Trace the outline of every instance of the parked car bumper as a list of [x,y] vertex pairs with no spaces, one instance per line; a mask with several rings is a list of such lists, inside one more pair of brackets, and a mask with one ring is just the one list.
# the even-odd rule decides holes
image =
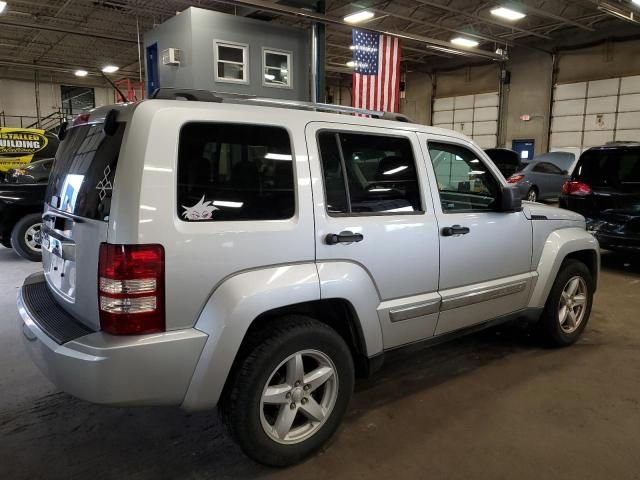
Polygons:
[[[40,273],[27,278],[18,295],[17,302],[24,343],[33,361],[40,369],[58,388],[79,398],[96,403],[115,405],[181,405],[198,360],[208,336],[194,328],[156,334],[133,336],[116,336],[98,332],[92,332],[68,341],[61,340],[61,333],[82,332],[83,328],[73,318],[64,315],[52,296],[47,297],[48,289],[43,289],[44,275]],[[34,299],[33,288],[39,288],[38,298]],[[51,312],[56,312],[55,318],[51,319]]]
[[632,252],[640,253],[640,237],[621,235],[616,235],[595,231],[597,232],[592,232],[600,244],[601,248],[610,250]]

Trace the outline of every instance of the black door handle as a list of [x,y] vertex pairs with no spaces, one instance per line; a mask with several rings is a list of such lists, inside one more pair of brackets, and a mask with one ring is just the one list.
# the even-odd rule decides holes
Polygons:
[[454,225],[450,227],[444,227],[441,232],[442,236],[446,236],[463,235],[467,234],[471,231],[468,227],[464,227],[459,225]]
[[325,242],[330,245],[341,243],[355,243],[359,242],[363,240],[363,235],[359,233],[354,233],[350,231],[344,231],[337,234],[327,234],[325,238]]

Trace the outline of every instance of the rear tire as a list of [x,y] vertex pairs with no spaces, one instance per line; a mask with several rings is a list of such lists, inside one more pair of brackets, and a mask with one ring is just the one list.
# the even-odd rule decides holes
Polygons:
[[220,406],[220,413],[232,436],[247,456],[262,464],[280,467],[296,464],[319,450],[335,433],[347,409],[354,385],[354,368],[350,350],[340,335],[330,327],[311,318],[299,315],[287,315],[249,334],[226,386]]
[[538,201],[538,192],[536,188],[535,187],[531,187],[528,192],[526,197],[527,201],[536,202]]
[[538,324],[538,332],[547,345],[554,347],[564,347],[575,343],[585,329],[589,319],[593,300],[594,284],[590,271],[584,263],[574,259],[569,259],[564,262],[557,276],[548,298],[543,312]]
[[42,260],[41,243],[42,215],[38,213],[34,213],[25,216],[17,222],[12,231],[11,236],[11,246],[18,255],[30,261],[38,262]]

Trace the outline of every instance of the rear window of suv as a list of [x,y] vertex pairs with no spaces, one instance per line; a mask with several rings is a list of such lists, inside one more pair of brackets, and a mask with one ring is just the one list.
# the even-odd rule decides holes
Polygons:
[[114,177],[125,128],[125,123],[119,123],[116,132],[111,136],[104,134],[103,124],[87,124],[70,128],[67,133],[57,152],[49,181],[46,197],[46,203],[62,211],[81,217],[106,221],[109,216]]
[[292,218],[295,211],[295,197],[293,160],[289,134],[282,127],[236,124],[193,122],[181,127],[178,157],[178,180],[177,205],[179,218],[185,221],[226,221],[275,220]]
[[575,171],[574,177],[592,187],[606,187],[627,190],[640,190],[640,148],[612,149],[603,149],[589,150],[582,155]]

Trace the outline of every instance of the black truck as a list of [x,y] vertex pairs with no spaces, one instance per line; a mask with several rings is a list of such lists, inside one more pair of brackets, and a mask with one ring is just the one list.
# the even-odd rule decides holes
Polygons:
[[22,257],[32,261],[41,261],[41,250],[40,241],[43,205],[47,184],[47,182],[26,184],[14,183],[0,183],[0,243],[7,248],[12,248]]

